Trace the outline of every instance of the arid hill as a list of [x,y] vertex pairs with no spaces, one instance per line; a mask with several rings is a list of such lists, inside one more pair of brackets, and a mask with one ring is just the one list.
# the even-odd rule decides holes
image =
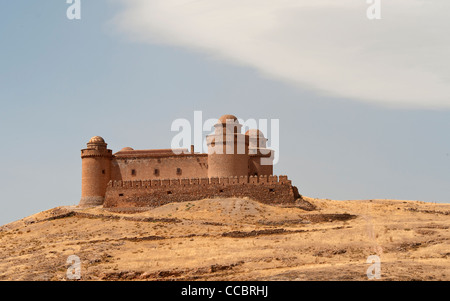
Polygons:
[[0,280],[66,280],[67,257],[73,254],[81,258],[81,280],[368,280],[366,272],[370,265],[366,261],[369,255],[378,255],[381,260],[381,280],[450,280],[450,204],[438,204],[413,201],[383,200],[340,201],[307,198],[291,207],[268,206],[249,199],[211,199],[192,202],[176,203],[132,213],[107,210],[100,207],[80,209],[75,206],[51,209],[0,227]]

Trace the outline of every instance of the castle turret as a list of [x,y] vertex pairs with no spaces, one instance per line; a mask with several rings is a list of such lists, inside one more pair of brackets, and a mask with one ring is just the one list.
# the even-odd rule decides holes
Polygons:
[[248,147],[248,136],[241,134],[242,125],[238,121],[236,117],[232,115],[223,115],[215,126],[215,130],[214,134],[207,136],[208,154],[208,177],[248,176],[248,166],[249,162]]
[[251,129],[246,132],[246,136],[248,136],[249,142],[249,175],[254,176],[269,175],[273,175],[273,165],[274,151],[267,148],[267,143],[268,139],[264,137],[264,134],[259,130],[255,129]]
[[82,194],[79,206],[95,206],[103,204],[106,192],[107,185],[111,178],[111,168],[112,150],[107,149],[107,145],[102,137],[94,136],[87,144],[87,148],[82,150],[81,149],[82,167]]

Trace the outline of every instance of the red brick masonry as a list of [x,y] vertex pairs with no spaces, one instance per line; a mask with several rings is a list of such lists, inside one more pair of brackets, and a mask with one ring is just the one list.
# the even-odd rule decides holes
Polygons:
[[107,187],[106,192],[104,207],[108,208],[123,207],[155,207],[174,202],[194,201],[209,198],[246,197],[268,204],[293,204],[295,200],[301,197],[297,189],[286,176],[270,176],[250,176],[215,178],[172,179],[135,181],[110,181]]

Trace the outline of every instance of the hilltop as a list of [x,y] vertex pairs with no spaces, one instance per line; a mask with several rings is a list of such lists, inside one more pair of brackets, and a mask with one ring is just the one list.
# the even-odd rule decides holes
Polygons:
[[81,209],[75,206],[60,207],[42,212],[0,227],[0,280],[66,280],[66,260],[71,255],[78,255],[82,262],[82,280],[367,280],[366,271],[369,266],[366,262],[368,255],[379,255],[381,259],[381,280],[450,280],[450,217],[450,204],[438,204],[415,201],[381,200],[337,201],[304,197],[304,201],[290,207],[270,206],[248,199],[208,199],[190,202],[168,204],[161,207],[131,212],[96,207]]

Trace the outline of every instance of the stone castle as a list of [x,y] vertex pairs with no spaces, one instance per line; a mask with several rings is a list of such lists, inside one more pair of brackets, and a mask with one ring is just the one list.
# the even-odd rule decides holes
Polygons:
[[81,150],[82,166],[82,196],[79,206],[97,206],[102,205],[107,208],[155,207],[174,202],[191,201],[219,197],[246,197],[269,204],[287,204],[295,202],[300,196],[297,189],[286,176],[273,176],[273,151],[266,147],[267,140],[261,131],[254,129],[242,135],[241,130],[242,126],[234,115],[223,115],[216,124],[214,134],[207,136],[208,154],[196,153],[192,145],[190,150],[184,149],[165,149],[137,150],[127,147],[113,154],[102,137],[96,136],[90,139],[86,149]]

